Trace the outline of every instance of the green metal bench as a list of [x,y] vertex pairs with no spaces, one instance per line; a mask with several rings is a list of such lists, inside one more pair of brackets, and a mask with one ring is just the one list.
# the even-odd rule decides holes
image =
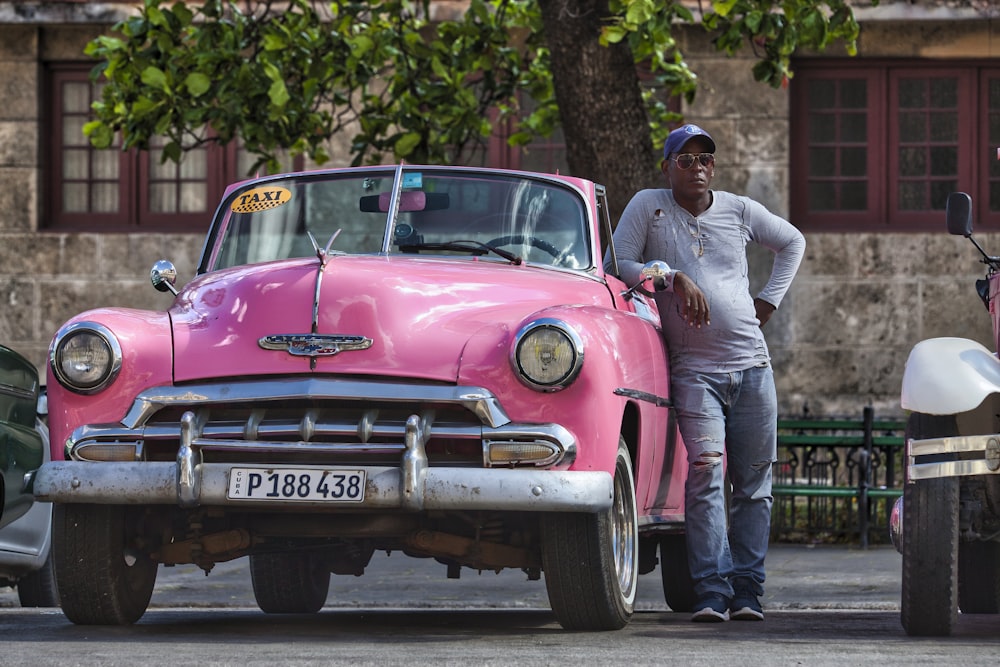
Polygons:
[[[777,511],[790,514],[793,523],[798,516],[796,498],[806,498],[805,509],[809,530],[818,530],[811,524],[815,515],[836,513],[838,500],[856,505],[857,527],[862,547],[868,547],[871,507],[874,502],[880,500],[891,502],[902,493],[902,479],[896,480],[896,459],[904,444],[905,420],[874,419],[874,411],[870,406],[863,409],[862,419],[800,418],[780,419],[778,423],[778,455],[772,491]],[[829,498],[833,509],[817,504]],[[783,528],[780,520],[776,528]]]

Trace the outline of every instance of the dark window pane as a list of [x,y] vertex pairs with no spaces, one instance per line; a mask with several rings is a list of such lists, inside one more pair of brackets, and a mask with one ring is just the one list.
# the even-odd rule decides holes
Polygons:
[[951,147],[939,146],[930,148],[930,174],[934,176],[943,176],[956,175],[958,170],[957,157],[957,147]]
[[930,105],[939,108],[953,109],[957,107],[958,101],[958,79],[951,77],[947,78],[935,78],[930,80]]
[[994,146],[1000,145],[1000,113],[991,113],[988,118],[988,125],[989,143]]
[[954,112],[932,112],[930,115],[930,132],[932,141],[941,142],[957,142],[958,138],[958,114]]
[[843,142],[863,142],[867,141],[867,118],[865,114],[861,113],[846,113],[841,116],[841,133],[840,140]]
[[994,109],[1000,109],[1000,78],[990,78],[988,85],[988,100],[989,108]]
[[899,126],[899,130],[901,141],[910,143],[917,142],[921,142],[926,140],[926,129],[925,114],[917,112],[898,113]]
[[832,211],[836,210],[836,192],[833,183],[829,182],[816,182],[814,181],[809,183],[809,209],[812,211]]
[[991,182],[989,190],[990,193],[989,198],[989,207],[990,211],[1000,212],[1000,182]]
[[809,109],[828,109],[835,106],[835,87],[830,81],[824,80],[816,80],[810,82],[808,89],[808,96],[807,100]]
[[825,113],[812,113],[809,117],[809,143],[830,143],[836,141],[836,115]]
[[927,88],[925,79],[901,79],[899,83],[899,96],[898,103],[901,108],[923,108],[927,106]]
[[946,204],[949,194],[957,190],[957,181],[948,181],[932,181],[930,188],[930,194],[931,198],[930,205],[933,210],[945,210]]
[[843,108],[860,109],[866,109],[867,105],[867,82],[863,79],[851,79],[840,82],[840,105]]
[[996,155],[992,153],[992,149],[991,149],[991,154],[987,156],[987,163],[989,166],[989,173],[990,177],[1000,177],[1000,160],[996,159]]
[[926,149],[923,147],[901,147],[899,150],[899,175],[904,177],[923,176],[927,173],[927,168]]
[[832,148],[811,148],[809,151],[809,158],[810,176],[815,177],[828,177],[836,175],[836,149]]
[[840,175],[856,177],[867,175],[867,162],[868,148],[846,148],[841,150],[841,162]]
[[922,182],[908,181],[904,181],[899,184],[898,208],[901,210],[922,210],[926,208],[926,183]]
[[841,187],[841,210],[849,210],[862,211],[866,210],[868,205],[867,188],[867,181],[852,181],[850,182],[844,182]]

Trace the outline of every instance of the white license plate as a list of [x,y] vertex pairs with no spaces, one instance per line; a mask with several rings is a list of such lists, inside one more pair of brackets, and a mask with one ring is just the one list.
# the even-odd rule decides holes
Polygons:
[[245,500],[316,501],[337,502],[360,502],[364,500],[365,484],[365,471],[340,469],[304,469],[282,468],[274,469],[252,468],[233,468],[229,474],[228,499]]

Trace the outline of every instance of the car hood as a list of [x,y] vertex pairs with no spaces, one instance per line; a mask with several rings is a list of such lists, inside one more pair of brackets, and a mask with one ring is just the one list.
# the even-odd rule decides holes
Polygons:
[[[321,270],[318,259],[303,259],[240,267],[206,274],[193,281],[182,291],[171,310],[174,345],[174,375],[177,382],[216,378],[314,372],[361,375],[401,376],[454,383],[464,349],[470,337],[481,331],[509,333],[533,312],[558,304],[607,305],[609,292],[600,282],[569,272],[485,261],[363,256],[332,256]],[[314,333],[341,336],[340,351],[312,357],[292,353],[302,340],[294,336]],[[317,326],[313,332],[313,312],[318,290]],[[264,349],[259,341],[269,336],[273,349]]]

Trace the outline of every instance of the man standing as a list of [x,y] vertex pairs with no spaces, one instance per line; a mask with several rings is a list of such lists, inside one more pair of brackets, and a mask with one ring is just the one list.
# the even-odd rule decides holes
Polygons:
[[[761,330],[784,297],[804,255],[805,239],[795,227],[750,198],[710,189],[715,163],[715,141],[699,126],[687,124],[668,134],[661,169],[670,188],[638,191],[626,207],[613,237],[623,281],[637,283],[644,262],[663,259],[671,269],[665,278],[656,278],[654,288],[671,366],[671,394],[688,457],[685,508],[688,557],[697,602],[692,621],[764,620],[760,603],[765,577],[764,563],[770,532],[772,465],[776,457],[777,400],[768,350]],[[755,299],[750,295],[746,246],[753,241],[776,253],[769,281]],[[725,467],[733,487],[730,508],[726,508]]]

